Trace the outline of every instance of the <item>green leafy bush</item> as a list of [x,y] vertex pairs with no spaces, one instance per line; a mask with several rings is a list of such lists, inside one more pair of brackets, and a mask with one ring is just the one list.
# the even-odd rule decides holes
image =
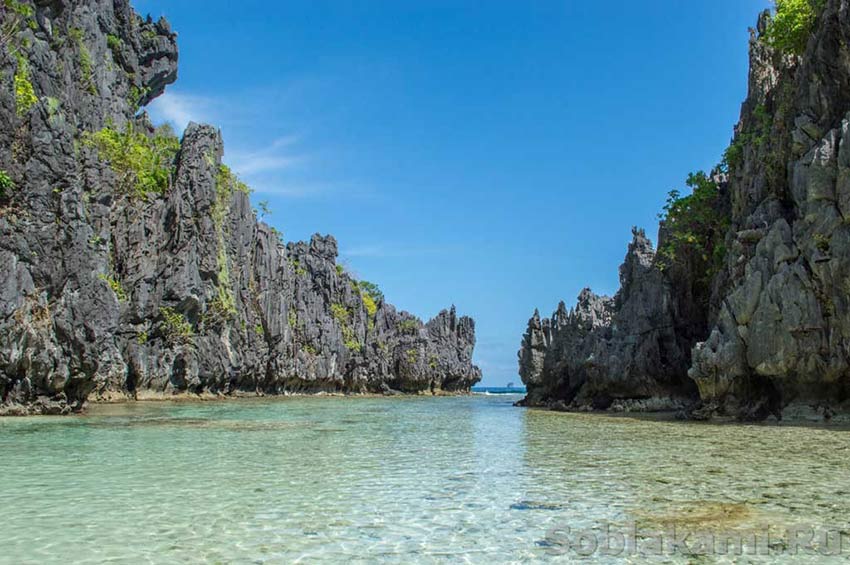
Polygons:
[[342,265],[338,264],[336,266],[336,271],[339,276],[342,276],[344,273],[344,268]]
[[86,132],[83,136],[83,144],[96,148],[101,158],[109,162],[112,169],[118,177],[120,187],[138,198],[147,199],[149,195],[164,194],[169,187],[174,168],[175,159],[180,147],[180,142],[170,129],[166,127],[158,128],[152,137],[136,131],[129,122],[123,132],[109,126],[95,133]]
[[369,316],[370,317],[374,317],[377,310],[377,305],[384,300],[384,296],[377,284],[366,281],[358,281],[357,285],[360,291],[363,302]]
[[79,28],[71,28],[68,33],[71,38],[76,44],[79,55],[79,62],[81,74],[81,79],[83,87],[92,95],[97,95],[98,93],[96,84],[94,80],[93,61],[90,52],[85,44],[83,31]]
[[347,332],[351,332],[350,335],[346,336],[346,331],[343,332],[344,343],[345,347],[351,351],[356,352],[360,352],[362,349],[362,344],[357,340],[353,334],[353,329],[352,331],[349,327]]
[[373,318],[376,314],[377,310],[377,305],[373,298],[368,294],[364,292],[361,292],[361,298],[369,318]]
[[744,148],[748,146],[757,148],[767,143],[771,129],[773,118],[764,105],[759,104],[753,111],[750,118],[746,124],[746,129],[737,134],[733,141],[724,153],[721,168],[726,172],[733,169],[737,169],[743,164]]
[[121,284],[118,280],[112,277],[105,274],[100,274],[99,278],[108,284],[120,302],[125,302],[129,299],[128,295]]
[[399,330],[403,333],[410,334],[415,333],[419,326],[418,321],[412,318],[407,319],[403,320],[399,323]]
[[14,14],[22,18],[29,19],[34,17],[34,11],[32,7],[25,3],[15,0],[4,0],[3,5],[4,3],[5,8]]
[[14,76],[16,111],[18,117],[24,117],[29,111],[38,101],[32,84],[30,80],[29,67],[28,62],[24,56],[18,53],[16,57],[17,59],[17,69]]
[[223,193],[228,196],[232,195],[236,191],[248,194],[252,192],[249,186],[238,178],[238,177],[227,165],[221,164],[217,174],[217,189],[219,193]]
[[717,272],[722,268],[726,252],[724,240],[730,221],[723,211],[719,189],[716,183],[703,172],[689,174],[686,184],[692,191],[691,195],[683,196],[676,190],[670,192],[663,212],[660,216],[667,233],[666,241],[659,250],[659,266],[664,269],[687,257],[693,257],[697,260],[696,271],[702,274],[701,283],[708,284]]
[[14,38],[17,33],[23,29],[21,24],[25,22],[30,29],[37,29],[38,25],[34,18],[34,10],[30,5],[14,0],[3,0],[3,6],[6,10],[2,15],[2,22],[0,22],[0,47],[9,44]]
[[7,171],[0,169],[0,199],[4,199],[9,197],[14,189],[14,183],[11,178]]
[[177,343],[185,343],[190,341],[194,334],[192,326],[183,314],[170,307],[161,307],[159,310],[162,320],[161,329],[167,340]]
[[800,55],[804,52],[818,15],[823,8],[825,0],[775,0],[775,13],[764,34],[765,41],[770,45],[784,52]]
[[297,276],[302,276],[307,274],[307,270],[302,267],[297,259],[290,259],[289,262],[294,271]]
[[350,313],[348,309],[343,305],[338,303],[333,303],[330,307],[333,318],[339,322],[343,324],[349,322]]
[[119,37],[112,34],[107,34],[107,45],[112,52],[115,58],[118,58],[123,47],[123,40]]

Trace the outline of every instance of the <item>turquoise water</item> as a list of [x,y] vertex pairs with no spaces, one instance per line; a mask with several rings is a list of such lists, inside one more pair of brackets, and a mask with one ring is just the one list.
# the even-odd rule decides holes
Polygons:
[[[563,536],[564,526],[576,531],[609,522],[622,529],[633,522],[647,528],[674,522],[726,532],[807,523],[847,530],[850,511],[850,433],[842,430],[796,427],[709,425],[523,410],[510,406],[518,397],[477,395],[451,398],[298,398],[192,403],[144,403],[96,407],[85,417],[0,419],[0,563],[227,563],[462,562],[485,563],[580,560]],[[677,563],[731,561],[729,557],[689,557],[675,555],[652,560]],[[597,553],[586,562],[621,560]],[[826,562],[822,557],[808,556],[801,561]]]

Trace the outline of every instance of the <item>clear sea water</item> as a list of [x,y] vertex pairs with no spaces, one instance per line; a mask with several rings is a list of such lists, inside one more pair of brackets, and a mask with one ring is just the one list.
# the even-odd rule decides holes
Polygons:
[[[609,524],[616,532],[678,525],[720,532],[753,532],[804,524],[850,533],[850,432],[835,428],[701,424],[526,410],[512,407],[517,395],[476,395],[446,398],[286,398],[194,403],[144,403],[95,407],[84,417],[0,419],[0,563],[415,563],[624,562],[623,557],[598,553],[584,558],[570,545],[572,534]],[[680,554],[648,557],[666,563],[776,562],[779,557],[689,556]],[[846,562],[849,545],[844,556],[797,555],[796,562]],[[773,551],[788,551],[786,542],[772,542]],[[633,555],[625,560],[641,563],[647,558]]]

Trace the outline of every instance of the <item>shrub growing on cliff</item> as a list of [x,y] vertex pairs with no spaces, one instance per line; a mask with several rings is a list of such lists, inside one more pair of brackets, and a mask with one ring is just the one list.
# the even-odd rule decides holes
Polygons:
[[0,199],[5,199],[10,196],[11,192],[14,188],[14,183],[11,178],[7,171],[0,169]]
[[250,194],[251,190],[227,165],[221,164],[217,173],[216,184],[217,191],[220,196],[228,197],[236,191]]
[[17,63],[17,69],[14,76],[16,111],[18,117],[24,117],[29,111],[38,101],[37,97],[30,79],[28,62],[24,56],[19,53],[16,55]]
[[99,278],[108,284],[116,296],[117,299],[121,302],[125,302],[129,300],[129,298],[120,281],[113,277],[109,276],[105,274],[100,274]]
[[34,18],[34,11],[32,7],[25,3],[14,0],[4,0],[0,9],[0,21],[0,48],[4,48],[11,43],[12,43],[17,33],[22,30],[21,23],[26,23],[30,29],[37,29],[37,24]]
[[76,45],[79,53],[79,63],[81,74],[82,85],[90,94],[95,95],[99,94],[94,80],[93,61],[90,52],[84,42],[84,33],[82,29],[78,28],[72,28],[67,32]]
[[375,324],[373,320],[377,312],[378,304],[385,298],[377,285],[368,281],[357,281],[354,286],[360,293],[363,303],[368,315],[370,328]]
[[683,196],[676,190],[671,191],[660,218],[667,233],[666,241],[659,251],[659,266],[665,268],[688,257],[693,257],[697,262],[696,269],[703,283],[708,284],[722,266],[726,251],[724,243],[725,233],[729,225],[729,219],[724,213],[717,184],[703,172],[689,174],[686,184],[692,191],[691,195]]
[[782,51],[799,55],[804,52],[818,14],[824,7],[825,0],[775,0],[775,13],[765,32],[764,39],[770,45]]
[[159,311],[162,318],[162,332],[169,341],[176,343],[185,343],[191,340],[194,333],[192,326],[183,314],[170,307],[161,307]]
[[145,199],[152,194],[164,194],[170,185],[175,159],[180,147],[179,139],[167,128],[158,128],[152,137],[136,130],[129,122],[123,132],[109,126],[95,133],[86,132],[83,136],[83,143],[97,149],[100,157],[108,161],[112,169],[118,177],[120,187],[138,198]]

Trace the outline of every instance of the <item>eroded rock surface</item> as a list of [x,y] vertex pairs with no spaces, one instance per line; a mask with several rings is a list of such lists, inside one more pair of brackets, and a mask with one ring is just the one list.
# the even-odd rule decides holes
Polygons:
[[585,288],[579,296],[576,307],[568,312],[563,302],[549,319],[541,320],[537,311],[531,319],[520,350],[520,374],[528,390],[526,405],[586,410],[593,409],[611,409],[684,408],[695,393],[695,387],[685,375],[688,367],[690,343],[681,341],[676,331],[677,307],[670,285],[654,264],[655,251],[643,231],[634,229],[632,242],[620,271],[621,289],[614,298],[599,296]]
[[567,315],[562,305],[551,320],[531,319],[520,352],[520,373],[529,390],[528,404],[573,407],[622,407],[626,399],[676,399],[670,407],[689,402],[693,417],[730,416],[755,420],[801,412],[826,418],[847,408],[850,397],[850,46],[850,1],[827,0],[802,55],[780,53],[761,39],[771,15],[763,13],[750,41],[749,91],[741,113],[734,144],[739,156],[718,184],[731,226],[725,236],[726,262],[707,287],[697,284],[702,273],[680,268],[660,269],[644,239],[637,233],[621,272],[622,288],[613,304],[583,291],[577,310]]
[[[481,378],[472,362],[475,322],[448,309],[426,323],[366,293],[338,265],[335,238],[315,235],[310,242],[283,244],[273,229],[257,220],[246,193],[221,185],[222,139],[217,129],[192,123],[185,131],[164,193],[141,198],[122,188],[122,180],[96,148],[84,142],[85,135],[109,127],[121,132],[128,124],[150,137],[155,131],[139,108],[160,94],[177,78],[177,40],[167,22],[141,19],[125,0],[26,2],[2,8],[3,29],[14,29],[0,50],[0,168],[15,186],[0,194],[0,413],[65,413],[80,408],[89,397],[132,397],[141,393],[354,392],[466,390]],[[21,76],[31,85],[33,101],[21,90]]]

